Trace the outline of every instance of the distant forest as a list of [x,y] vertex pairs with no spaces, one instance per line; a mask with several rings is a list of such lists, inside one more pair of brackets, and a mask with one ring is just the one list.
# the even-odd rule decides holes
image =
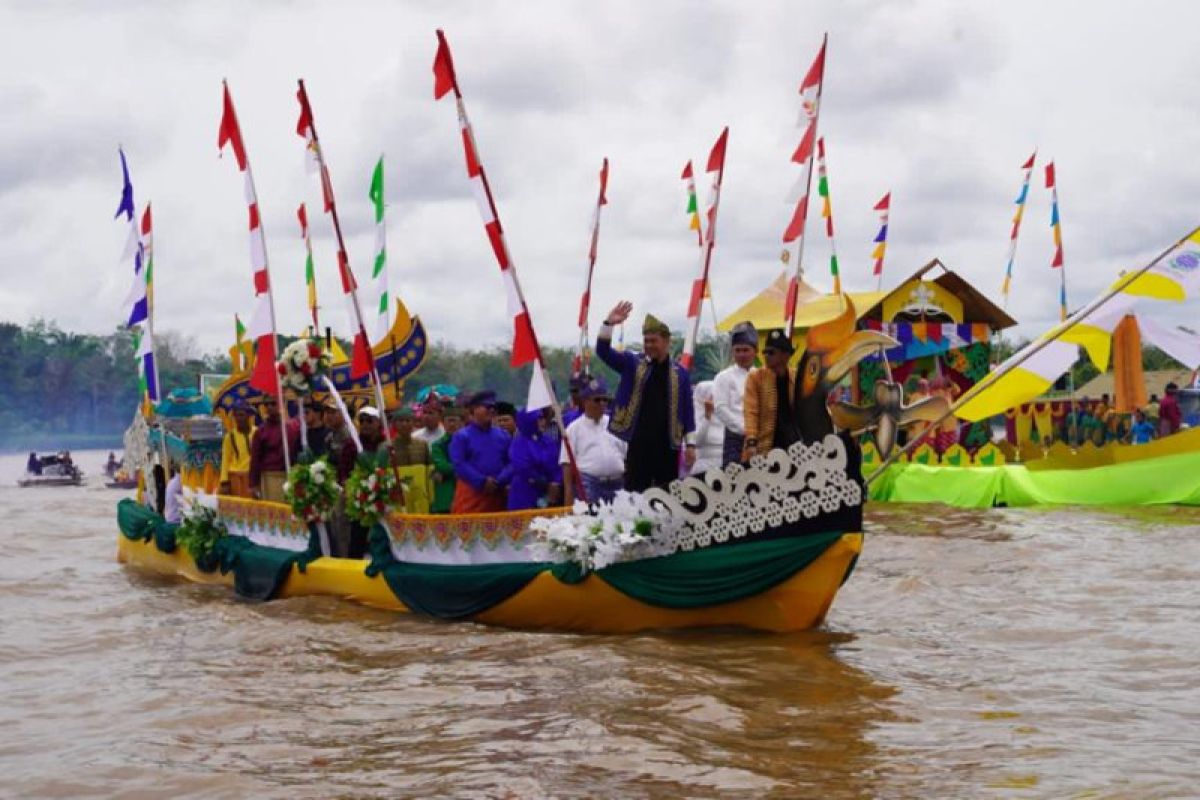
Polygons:
[[[0,373],[6,377],[0,396],[0,451],[45,448],[117,447],[139,401],[131,333],[122,329],[103,336],[65,332],[52,322],[37,320],[25,326],[0,322]],[[427,385],[449,384],[468,392],[486,388],[496,391],[500,398],[521,406],[528,390],[531,368],[511,369],[508,349],[464,350],[440,341],[429,348],[424,365],[406,382],[406,394],[411,397]],[[194,340],[169,331],[156,333],[156,354],[163,390],[197,386],[200,373],[229,373],[231,363],[227,353],[203,353]],[[727,361],[728,341],[709,336],[698,343],[695,370],[697,380],[710,379]],[[565,399],[572,355],[570,348],[545,348],[546,359],[560,398]],[[1179,368],[1178,364],[1154,347],[1142,351],[1145,369]],[[1075,367],[1075,386],[1080,386],[1097,373],[1090,361],[1083,357]],[[592,371],[612,382],[615,376],[595,358]],[[1025,343],[1005,343],[998,355],[1002,357]]]
[[[104,336],[64,332],[53,322],[37,320],[25,326],[0,321],[0,373],[7,377],[0,395],[0,450],[117,447],[139,401],[136,365],[131,334],[121,328]],[[521,406],[528,390],[531,367],[514,370],[509,366],[510,353],[507,349],[462,350],[440,341],[429,348],[423,367],[405,383],[408,397],[427,385],[450,384],[468,392],[484,388],[495,390],[499,397]],[[199,373],[229,373],[231,362],[227,353],[203,353],[194,340],[169,331],[156,331],[156,353],[162,390],[197,386]],[[560,397],[565,399],[572,355],[571,349],[547,347],[544,354]],[[703,340],[697,348],[697,374],[701,380],[712,377],[723,362],[722,350],[715,339]],[[593,371],[611,380],[614,375],[595,359]]]

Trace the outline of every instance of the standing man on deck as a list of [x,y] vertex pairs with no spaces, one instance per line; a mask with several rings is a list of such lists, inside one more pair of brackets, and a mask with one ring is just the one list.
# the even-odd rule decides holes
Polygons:
[[795,401],[796,368],[787,366],[795,347],[782,329],[769,330],[763,353],[766,366],[756,369],[747,376],[744,398],[745,439],[742,457],[743,463],[757,454],[765,454],[774,448],[786,448],[801,438],[792,413]]
[[693,397],[689,375],[684,367],[670,358],[670,330],[665,324],[648,313],[643,324],[643,355],[615,351],[611,341],[613,328],[627,319],[633,307],[629,301],[621,301],[607,315],[599,331],[596,355],[621,376],[611,412],[609,431],[629,445],[625,466],[625,489],[640,492],[654,486],[663,487],[679,476],[680,450],[684,449],[684,463],[689,471],[695,460]]
[[238,400],[233,404],[232,413],[234,425],[225,432],[222,443],[221,471],[219,481],[219,493],[243,497],[251,497],[251,485],[249,474],[251,463],[250,443],[255,429],[251,423],[252,414],[249,405],[243,400]]
[[511,436],[492,423],[496,404],[495,393],[491,391],[479,391],[467,401],[469,423],[454,435],[448,447],[456,478],[456,487],[451,509],[452,514],[497,512],[506,510],[506,490],[512,478],[512,469],[509,458]]
[[733,364],[717,374],[713,382],[713,392],[714,412],[718,420],[724,427],[724,437],[722,447],[722,466],[741,461],[745,437],[744,400],[746,382],[758,352],[758,332],[748,320],[735,325],[731,332]]
[[256,429],[251,439],[250,484],[251,492],[255,498],[280,503],[284,502],[283,484],[286,478],[283,448],[284,436],[287,435],[288,451],[294,459],[299,453],[299,419],[289,419],[286,425],[282,421],[278,403],[272,397],[266,397],[263,403],[267,420]]

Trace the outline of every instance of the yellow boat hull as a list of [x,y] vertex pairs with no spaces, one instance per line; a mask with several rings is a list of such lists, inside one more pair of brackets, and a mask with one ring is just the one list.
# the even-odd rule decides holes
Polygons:
[[[757,595],[732,602],[700,608],[682,609],[655,607],[623,594],[592,574],[577,584],[564,584],[548,572],[539,575],[513,596],[469,620],[481,623],[519,629],[537,629],[597,633],[629,633],[651,629],[714,627],[739,627],[781,633],[809,629],[822,623],[852,562],[862,550],[863,534],[846,532],[812,563],[785,581]],[[364,561],[322,557],[310,563],[303,574],[293,567],[279,593],[279,597],[326,596],[343,598],[377,608],[405,612],[409,610],[394,596],[382,576],[367,577]],[[118,561],[135,568],[167,576],[178,576],[197,583],[232,586],[233,574],[202,573],[183,549],[163,554],[152,541],[135,541],[118,535]]]

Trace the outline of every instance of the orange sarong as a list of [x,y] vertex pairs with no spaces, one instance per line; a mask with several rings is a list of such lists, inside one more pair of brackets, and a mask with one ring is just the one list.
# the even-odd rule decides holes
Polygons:
[[491,513],[504,511],[506,507],[506,497],[503,491],[495,492],[490,494],[477,490],[464,480],[459,479],[456,484],[455,492],[450,510],[450,514]]

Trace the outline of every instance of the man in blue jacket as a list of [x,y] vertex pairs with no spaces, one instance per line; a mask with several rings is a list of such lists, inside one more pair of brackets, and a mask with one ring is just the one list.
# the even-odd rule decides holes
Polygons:
[[615,351],[611,343],[613,327],[627,320],[633,306],[629,301],[621,301],[608,313],[598,335],[596,355],[620,375],[608,430],[629,445],[625,465],[625,489],[640,492],[654,486],[663,487],[680,475],[680,449],[684,450],[684,464],[689,470],[695,460],[693,397],[689,375],[684,367],[670,358],[670,330],[665,324],[648,314],[643,325],[643,355]]

